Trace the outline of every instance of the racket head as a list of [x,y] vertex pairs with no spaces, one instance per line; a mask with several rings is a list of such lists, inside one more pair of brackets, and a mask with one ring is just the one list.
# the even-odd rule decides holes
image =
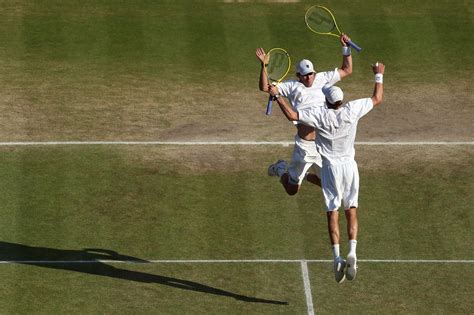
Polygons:
[[290,56],[284,49],[280,48],[273,48],[267,53],[266,58],[265,71],[267,75],[269,83],[277,83],[281,82],[286,75],[287,75],[290,70],[291,66],[291,60]]
[[305,17],[305,21],[308,28],[312,31],[317,34],[326,35],[330,35],[334,36],[339,37],[341,33],[338,27],[334,16],[331,11],[327,7],[316,5],[309,8],[306,12]]

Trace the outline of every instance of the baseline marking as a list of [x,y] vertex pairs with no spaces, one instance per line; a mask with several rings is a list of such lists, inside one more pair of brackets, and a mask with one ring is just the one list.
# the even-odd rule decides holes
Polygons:
[[[0,142],[0,146],[50,146],[73,145],[180,145],[185,146],[189,145],[193,146],[200,145],[270,145],[289,146],[295,144],[291,141],[19,141],[15,142]],[[443,141],[430,141],[408,142],[368,142],[363,141],[354,143],[357,145],[370,146],[413,146],[436,145],[474,145],[474,141],[457,141],[453,142]]]
[[307,263],[306,261],[301,261],[301,267],[304,286],[306,299],[308,315],[314,315],[314,309],[312,297],[311,286],[309,278],[309,274],[308,270]]

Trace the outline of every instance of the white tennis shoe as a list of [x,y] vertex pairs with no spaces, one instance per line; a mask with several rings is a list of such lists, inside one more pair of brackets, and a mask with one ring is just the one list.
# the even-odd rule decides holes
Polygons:
[[346,262],[341,257],[337,257],[334,261],[334,270],[335,278],[336,282],[341,283],[345,280],[346,276],[345,277],[345,272]]
[[287,166],[287,162],[283,160],[280,160],[275,163],[270,165],[268,168],[268,175],[271,176],[280,176],[284,174],[286,170]]
[[355,255],[356,254],[349,254],[347,257],[347,266],[345,274],[347,279],[348,280],[352,281],[353,280],[356,278],[358,266],[357,265],[357,259]]

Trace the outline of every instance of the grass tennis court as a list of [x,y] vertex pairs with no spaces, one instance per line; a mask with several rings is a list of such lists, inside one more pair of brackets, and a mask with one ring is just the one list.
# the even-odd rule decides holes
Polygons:
[[[276,181],[265,176],[269,149],[278,156],[290,155],[291,149],[277,146],[267,147],[204,146],[190,147],[162,146],[61,146],[42,148],[2,148],[2,219],[0,248],[2,261],[28,261],[24,264],[1,265],[0,272],[6,284],[2,290],[2,309],[15,313],[42,312],[72,312],[79,309],[88,312],[125,310],[129,312],[200,313],[305,313],[306,303],[300,264],[280,262],[212,263],[140,263],[150,260],[330,260],[322,198],[307,184],[296,198],[286,197]],[[359,159],[363,176],[359,259],[472,260],[472,215],[469,211],[473,181],[464,175],[473,171],[473,150],[470,146],[447,150],[445,146],[423,149],[393,148],[389,154],[377,147],[359,147]],[[335,285],[330,262],[309,263],[308,267],[316,311],[334,313],[335,295],[351,296],[351,303],[338,303],[338,310],[359,313],[393,310],[410,313],[446,311],[467,313],[472,305],[472,263],[391,263],[361,262],[360,274],[356,282]],[[73,261],[124,260],[132,263],[114,263],[78,264]],[[171,157],[176,156],[191,160],[192,155],[200,157],[185,165]],[[60,264],[40,263],[51,260],[72,261]],[[390,160],[392,155],[404,156],[408,159]],[[444,162],[432,163],[428,157]]]
[[[315,313],[396,314],[443,313],[468,314],[474,309],[473,218],[474,163],[472,94],[473,52],[464,37],[472,32],[472,1],[378,1],[339,1],[325,4],[334,10],[338,23],[364,50],[354,57],[354,74],[341,84],[348,99],[371,95],[374,81],[368,64],[381,59],[386,65],[385,102],[360,122],[357,140],[370,142],[459,141],[465,145],[358,145],[356,156],[361,176],[358,256],[361,260],[358,280],[339,285],[334,281],[323,201],[320,191],[307,183],[296,197],[287,197],[277,180],[266,175],[267,166],[280,158],[289,159],[292,147],[269,145],[7,145],[13,141],[292,141],[294,130],[276,109],[272,117],[265,117],[266,96],[257,91],[259,66],[254,55],[255,47],[283,46],[294,59],[313,58],[318,71],[341,66],[340,45],[330,38],[318,37],[304,28],[303,14],[315,2],[244,1],[200,1],[191,8],[188,1],[0,1],[0,85],[0,174],[0,275],[4,284],[0,290],[0,310],[12,314],[51,313],[308,314],[308,279]],[[309,271],[306,278],[302,271],[305,262]],[[347,236],[341,224],[342,240]]]

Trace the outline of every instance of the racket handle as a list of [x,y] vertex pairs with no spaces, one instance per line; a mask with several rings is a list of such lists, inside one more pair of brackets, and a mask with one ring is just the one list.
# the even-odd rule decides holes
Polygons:
[[358,45],[353,42],[349,40],[348,42],[350,46],[356,50],[358,52],[359,52],[363,49],[362,48],[358,46]]
[[272,97],[270,94],[267,105],[266,112],[265,114],[268,116],[270,116],[272,113]]

